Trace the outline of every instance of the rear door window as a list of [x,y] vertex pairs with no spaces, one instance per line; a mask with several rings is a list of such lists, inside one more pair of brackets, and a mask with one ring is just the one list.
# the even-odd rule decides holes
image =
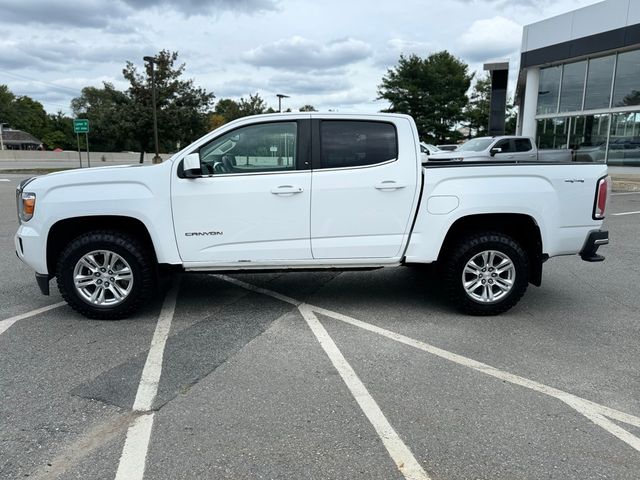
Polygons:
[[394,125],[390,123],[369,121],[339,121],[327,120],[320,123],[320,168],[338,168],[368,166],[386,162],[398,158],[398,146],[396,129]]
[[532,150],[532,145],[530,140],[528,139],[515,139],[515,148],[517,152],[528,152],[528,151]]

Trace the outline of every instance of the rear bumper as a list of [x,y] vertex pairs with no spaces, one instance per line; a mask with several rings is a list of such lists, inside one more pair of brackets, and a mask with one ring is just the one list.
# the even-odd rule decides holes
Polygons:
[[597,250],[601,245],[605,245],[609,243],[609,232],[601,230],[590,231],[580,254],[582,260],[590,262],[600,262],[604,260],[604,256],[597,254]]

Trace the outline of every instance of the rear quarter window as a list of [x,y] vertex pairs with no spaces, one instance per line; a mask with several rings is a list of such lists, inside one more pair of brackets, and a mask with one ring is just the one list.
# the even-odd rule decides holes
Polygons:
[[320,128],[320,145],[320,168],[341,168],[373,165],[396,159],[398,155],[397,131],[394,125],[390,123],[367,121],[321,121]]

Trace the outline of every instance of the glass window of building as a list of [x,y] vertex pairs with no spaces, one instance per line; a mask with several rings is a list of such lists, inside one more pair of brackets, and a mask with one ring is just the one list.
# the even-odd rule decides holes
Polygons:
[[556,113],[557,109],[560,80],[561,66],[556,66],[554,67],[544,68],[540,70],[537,109],[537,113],[540,114]]
[[537,122],[537,135],[536,142],[539,149],[552,149],[567,148],[568,124],[569,118],[558,117],[554,118],[539,119]]
[[610,104],[611,90],[615,60],[615,55],[591,59],[590,58],[588,70],[584,110],[603,108],[608,108]]
[[609,114],[603,114],[601,115],[592,115],[572,117],[570,120],[569,135],[569,146],[574,152],[574,160],[580,162],[604,162],[606,158],[607,135],[609,128]]
[[620,107],[636,105],[640,105],[640,51],[632,51],[619,54],[618,56],[614,90],[613,107]]
[[560,105],[560,112],[575,111],[582,110],[582,104],[584,89],[586,67],[587,61],[582,61],[574,63],[565,64],[564,67],[562,79]]
[[608,163],[614,165],[640,166],[640,112],[626,112],[612,115],[611,130],[608,154]]

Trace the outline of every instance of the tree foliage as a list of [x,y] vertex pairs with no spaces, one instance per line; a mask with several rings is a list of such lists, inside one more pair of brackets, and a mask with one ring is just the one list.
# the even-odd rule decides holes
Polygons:
[[132,149],[132,137],[129,132],[133,127],[133,123],[127,114],[130,110],[130,106],[132,101],[126,93],[116,90],[112,84],[105,82],[102,88],[94,87],[87,87],[83,88],[80,96],[72,100],[71,105],[75,118],[87,118],[90,122],[90,138],[91,148],[98,151],[123,151]]
[[214,117],[216,120],[221,119],[226,123],[246,116],[255,115],[266,113],[270,113],[267,108],[265,100],[260,97],[259,93],[250,94],[248,98],[241,97],[238,101],[231,99],[225,98],[218,101],[215,107],[214,113]]
[[301,112],[315,112],[319,111],[312,105],[308,104],[303,106],[298,110]]
[[[472,90],[469,103],[465,111],[465,120],[474,136],[484,136],[488,135],[490,113],[491,85],[491,78],[488,74],[478,80]],[[505,121],[505,134],[510,135],[514,135],[516,130],[516,123],[517,117],[512,99],[506,104]]]
[[[208,113],[214,98],[214,94],[194,85],[192,79],[186,80],[182,78],[185,68],[184,64],[176,65],[178,53],[163,50],[154,57],[158,132],[159,141],[162,151],[173,151],[180,145],[188,144],[208,131]],[[152,73],[151,63],[145,63],[145,73],[140,73],[132,62],[127,62],[122,74],[130,83],[127,93],[130,100],[126,106],[125,111],[128,119],[131,123],[133,139],[141,151],[149,151],[153,145],[153,130]]]
[[488,134],[490,111],[491,78],[488,74],[477,80],[472,90],[468,104],[465,110],[465,119],[471,131],[475,133],[475,136],[484,136]]
[[57,148],[72,148],[73,140],[71,120],[60,112],[56,114],[47,114],[41,103],[27,96],[15,96],[6,85],[0,85],[0,121],[12,128],[25,131],[33,135],[42,141],[46,148],[52,149]]
[[411,115],[416,122],[421,138],[444,142],[456,136],[455,126],[464,119],[464,109],[468,102],[467,94],[473,75],[469,71],[468,65],[445,50],[430,55],[423,59],[416,55],[405,56],[401,54],[397,67],[388,70],[378,88],[378,98],[387,100],[391,105],[385,112],[404,113]]

